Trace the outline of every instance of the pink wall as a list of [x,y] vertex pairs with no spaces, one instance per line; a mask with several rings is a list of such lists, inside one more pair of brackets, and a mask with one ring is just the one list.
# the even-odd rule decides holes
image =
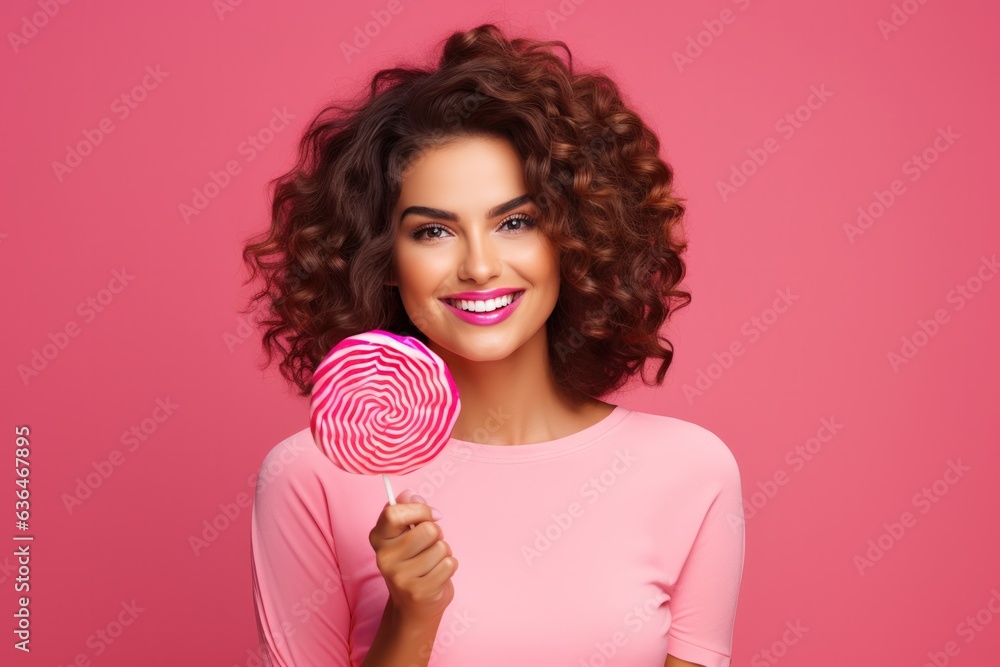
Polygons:
[[[266,222],[265,182],[288,167],[299,132],[322,102],[365,83],[368,75],[458,29],[506,17],[535,36],[565,39],[581,63],[608,67],[659,133],[689,207],[689,286],[695,298],[671,329],[678,356],[664,387],[619,395],[614,403],[694,421],[722,436],[740,461],[747,509],[747,556],[734,644],[734,665],[988,665],[1000,649],[1000,592],[996,504],[1000,225],[996,215],[997,5],[985,2],[597,2],[507,2],[501,15],[493,3],[409,2],[330,3],[263,2],[99,3],[5,2],[0,23],[7,35],[4,170],[8,215],[0,227],[0,264],[4,273],[4,422],[8,430],[0,598],[5,630],[0,663],[51,665],[258,665],[249,572],[249,479],[274,443],[307,425],[307,408],[272,371],[259,372],[259,341],[246,333],[234,308],[244,302],[240,242]],[[14,534],[32,534],[30,565],[31,655],[12,649],[16,569]],[[30,528],[24,533],[12,526],[14,426],[30,425]],[[239,169],[196,216],[181,213],[230,161]],[[350,59],[341,50],[379,12],[392,18]],[[231,524],[196,552],[189,541],[213,521]],[[60,172],[71,146],[84,156]]]

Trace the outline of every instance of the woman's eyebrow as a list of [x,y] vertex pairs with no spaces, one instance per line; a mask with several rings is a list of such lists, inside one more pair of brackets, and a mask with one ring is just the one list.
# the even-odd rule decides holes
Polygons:
[[[431,218],[446,220],[457,223],[458,219],[457,213],[428,207],[418,206],[410,206],[405,209],[400,217],[400,223],[410,213],[416,214]],[[533,200],[529,194],[525,194],[497,206],[491,209],[487,212],[487,217],[495,218]]]

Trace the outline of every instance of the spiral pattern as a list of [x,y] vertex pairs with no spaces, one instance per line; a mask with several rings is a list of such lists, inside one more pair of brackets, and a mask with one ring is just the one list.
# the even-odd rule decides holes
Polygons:
[[315,442],[333,463],[345,471],[360,474],[404,474],[424,466],[439,454],[449,440],[461,406],[456,385],[444,361],[417,339],[376,329],[346,338],[330,351],[313,373],[310,425]]

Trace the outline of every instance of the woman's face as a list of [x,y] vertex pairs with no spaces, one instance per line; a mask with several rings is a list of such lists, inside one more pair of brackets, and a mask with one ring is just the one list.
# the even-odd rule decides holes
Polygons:
[[[515,202],[526,194],[520,158],[508,142],[490,138],[463,138],[429,149],[404,173],[400,197],[392,215],[396,230],[393,253],[394,278],[404,307],[412,323],[428,337],[432,350],[436,345],[470,361],[502,360],[537,335],[544,338],[546,322],[558,300],[560,271],[558,251],[535,226],[538,210],[531,201]],[[489,291],[514,292],[512,305],[464,316],[448,296]],[[490,304],[486,296],[476,295],[489,310],[506,302]],[[482,311],[483,304],[472,305]]]

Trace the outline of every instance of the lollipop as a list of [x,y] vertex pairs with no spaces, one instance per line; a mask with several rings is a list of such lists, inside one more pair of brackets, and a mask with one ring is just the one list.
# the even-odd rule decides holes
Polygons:
[[372,475],[381,473],[391,505],[396,503],[387,474],[404,474],[423,467],[437,456],[447,444],[461,407],[457,388],[444,361],[417,339],[376,329],[346,338],[332,348],[313,373],[310,426],[315,442],[333,463],[347,472]]

